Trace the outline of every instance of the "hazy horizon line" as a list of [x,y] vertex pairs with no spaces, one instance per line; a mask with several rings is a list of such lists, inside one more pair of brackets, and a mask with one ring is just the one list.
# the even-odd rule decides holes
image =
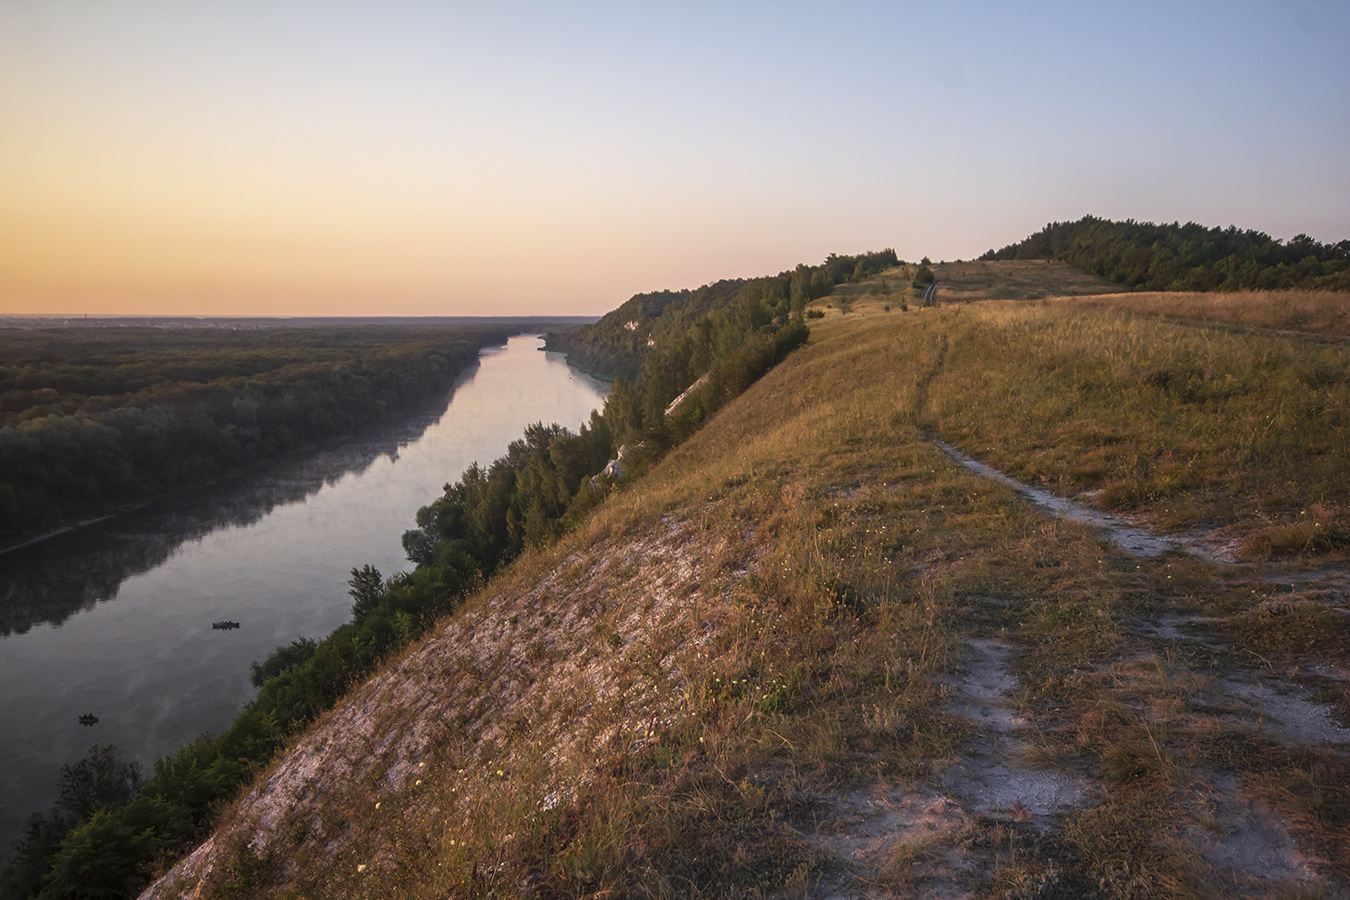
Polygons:
[[207,314],[127,313],[0,313],[0,320],[21,320],[40,319],[93,321],[109,319],[165,319],[201,321],[216,320],[321,320],[347,319],[397,321],[482,320],[520,322],[543,321],[597,321],[603,316],[591,314],[484,315],[303,315]]

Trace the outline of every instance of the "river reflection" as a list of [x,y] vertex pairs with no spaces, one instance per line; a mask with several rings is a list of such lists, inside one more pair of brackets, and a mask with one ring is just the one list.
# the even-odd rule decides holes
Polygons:
[[[414,525],[414,513],[473,462],[490,463],[533,421],[556,422],[574,430],[603,402],[606,386],[569,368],[558,354],[538,352],[541,340],[524,336],[483,352],[478,363],[460,377],[446,407],[253,477],[220,484],[200,495],[143,509],[0,556],[0,717],[0,858],[4,858],[27,813],[52,803],[59,764],[76,760],[93,744],[113,743],[144,767],[203,731],[223,729],[253,693],[248,664],[299,636],[320,638],[350,618],[347,582],[351,568],[370,563],[387,575],[410,567],[401,550],[401,534]],[[223,618],[240,622],[238,631],[212,631],[210,622]],[[101,717],[98,726],[82,728],[76,719],[88,711]]]
[[305,459],[274,465],[249,477],[223,481],[194,496],[165,501],[0,555],[0,636],[25,633],[38,623],[60,625],[74,614],[116,597],[122,581],[166,562],[183,543],[199,539],[223,527],[252,525],[280,505],[297,502],[351,473],[362,474],[380,457],[395,461],[401,448],[418,438],[441,418],[448,395],[434,415],[416,416],[392,426],[382,433],[344,442]]

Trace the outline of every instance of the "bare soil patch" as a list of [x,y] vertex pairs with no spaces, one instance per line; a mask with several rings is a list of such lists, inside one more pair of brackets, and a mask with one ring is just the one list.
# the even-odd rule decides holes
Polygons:
[[1288,743],[1306,744],[1311,743],[1350,744],[1350,730],[1337,723],[1330,705],[1313,702],[1307,688],[1282,679],[1263,677],[1253,672],[1224,678],[1218,682],[1218,687],[1226,697],[1236,699],[1235,716],[1249,721],[1277,740]]
[[1168,552],[1188,552],[1211,561],[1231,564],[1235,562],[1233,554],[1234,545],[1214,532],[1203,529],[1193,529],[1184,535],[1175,536],[1156,533],[1139,523],[1119,515],[1103,511],[1044,489],[1031,486],[970,457],[948,444],[937,440],[937,446],[963,466],[986,477],[1012,487],[1028,500],[1058,517],[1100,529],[1111,544],[1131,555],[1141,557],[1156,557]]
[[1230,775],[1214,774],[1200,787],[1190,822],[1182,832],[1214,869],[1226,893],[1247,896],[1265,894],[1282,885],[1310,885],[1320,881],[1290,831],[1290,823],[1264,802],[1242,789],[1236,778]]
[[1075,774],[1061,769],[1031,766],[1021,761],[1033,757],[1032,746],[1018,735],[1027,730],[1028,722],[1010,707],[1018,682],[1009,670],[1010,645],[987,639],[971,639],[966,647],[968,656],[961,672],[950,684],[956,692],[947,710],[968,720],[976,729],[963,749],[961,758],[942,773],[942,784],[966,809],[990,816],[1030,822],[1043,829],[1053,828],[1057,815],[1088,803],[1086,780]]

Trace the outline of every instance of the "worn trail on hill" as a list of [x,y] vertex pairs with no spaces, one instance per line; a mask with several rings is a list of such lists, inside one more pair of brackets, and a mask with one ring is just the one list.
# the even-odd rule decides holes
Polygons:
[[1112,544],[1134,556],[1155,557],[1171,551],[1192,553],[1209,561],[1227,564],[1235,562],[1230,548],[1219,546],[1200,531],[1184,536],[1170,536],[1151,531],[1120,516],[1097,509],[1047,490],[1029,485],[967,455],[951,445],[935,438],[935,444],[958,463],[976,473],[1014,488],[1024,497],[1057,517],[1098,528],[1104,532]]
[[[836,794],[811,796],[818,825],[803,835],[814,847],[836,860],[837,868],[817,886],[815,896],[832,900],[885,895],[902,869],[904,887],[917,897],[951,898],[973,896],[999,867],[999,853],[978,837],[993,828],[1008,836],[1008,849],[1057,843],[1065,816],[1101,801],[1100,772],[1080,770],[1055,759],[1042,725],[1018,712],[1018,682],[1011,663],[1017,647],[1003,639],[969,636],[960,667],[944,682],[950,698],[946,711],[969,722],[972,729],[959,757],[932,780],[901,786],[881,780]],[[1222,892],[1246,896],[1292,890],[1326,889],[1317,859],[1299,846],[1291,822],[1260,799],[1234,773],[1210,772],[1177,789],[1183,813],[1174,838],[1194,848]],[[1188,702],[1190,719],[1240,733],[1248,730],[1288,747],[1317,745],[1336,753],[1350,752],[1350,730],[1336,722],[1328,705],[1315,703],[1311,691],[1271,672],[1230,668],[1222,678],[1206,678],[1183,666],[1171,678],[1204,685]],[[1052,515],[1100,529],[1109,543],[1127,554],[1150,559],[1171,552],[1190,553],[1211,562],[1233,566],[1232,551],[1203,535],[1163,536],[1122,518],[1020,482],[933,437],[934,443],[961,466],[1010,487]],[[1189,646],[1221,654],[1229,649],[1205,630],[1203,617],[1164,614],[1155,622],[1138,622],[1129,647],[1119,647],[1110,671],[1123,684],[1150,675],[1149,668]],[[1074,886],[1057,883],[1054,869],[1014,888],[1014,896],[1051,894]],[[1319,665],[1320,676],[1344,683],[1350,674],[1334,665]],[[1321,573],[1314,581],[1344,587],[1345,573]]]

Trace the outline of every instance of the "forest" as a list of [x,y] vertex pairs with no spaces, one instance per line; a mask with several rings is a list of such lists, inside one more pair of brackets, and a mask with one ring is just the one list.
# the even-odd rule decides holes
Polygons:
[[835,285],[863,280],[887,268],[900,265],[893,248],[854,255],[831,255],[816,267],[803,264],[777,275],[747,281],[739,279],[721,280],[693,290],[661,291],[636,295],[595,323],[564,334],[551,334],[546,337],[548,349],[567,352],[569,363],[600,377],[636,379],[650,349],[686,339],[711,310],[722,308],[748,290],[762,299],[765,307],[800,312],[808,302],[832,294]]
[[498,326],[365,325],[298,328],[110,327],[0,328],[0,548],[81,520],[103,515],[361,430],[373,423],[402,415],[444,394],[484,345],[503,342],[509,330]]
[[[52,809],[32,814],[0,878],[4,897],[133,897],[153,874],[210,833],[219,814],[244,782],[267,765],[295,733],[375,670],[381,662],[420,636],[526,548],[555,540],[627,480],[635,477],[809,336],[802,313],[805,295],[793,293],[793,278],[810,279],[833,263],[845,278],[859,270],[859,257],[831,257],[826,267],[801,267],[787,275],[718,284],[718,289],[662,295],[644,319],[661,339],[636,349],[637,380],[618,378],[604,407],[576,432],[536,422],[489,467],[473,466],[419,512],[402,542],[414,569],[387,576],[369,565],[351,571],[352,621],[321,640],[303,638],[281,647],[251,670],[258,694],[222,734],[204,734],[157,762],[148,776],[108,747],[93,748],[85,759],[62,767],[60,799]],[[672,401],[704,376],[708,377],[672,411]],[[606,465],[621,456],[622,472]]]
[[1157,291],[1219,291],[1285,289],[1324,290],[1350,290],[1350,239],[1324,245],[1302,233],[1285,243],[1259,231],[1204,226],[1193,223],[1152,224],[1130,220],[1119,222],[1087,216],[1075,222],[1053,222],[1021,241],[981,255],[980,260],[1046,259],[1060,261],[1132,288]]

